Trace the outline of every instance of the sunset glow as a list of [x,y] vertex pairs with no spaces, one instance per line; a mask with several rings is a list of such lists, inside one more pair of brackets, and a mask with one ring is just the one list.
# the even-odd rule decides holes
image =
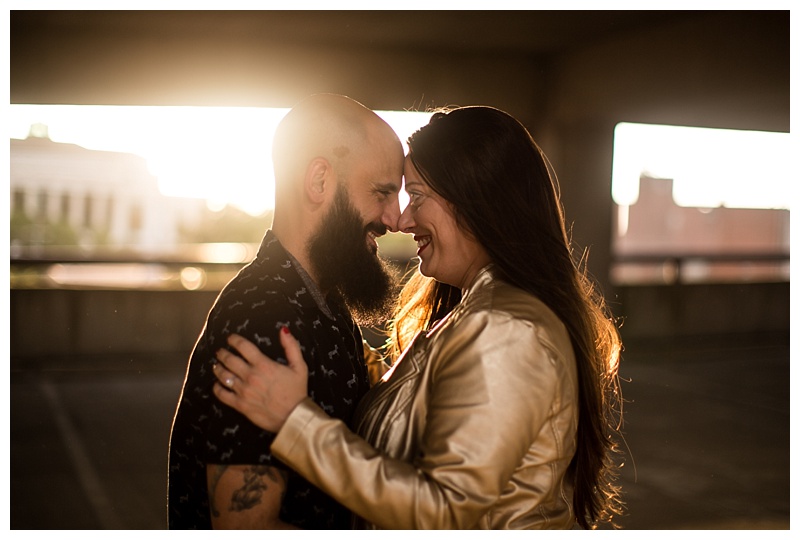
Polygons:
[[[11,105],[9,109],[10,139],[23,139],[27,137],[33,124],[46,125],[50,139],[56,142],[76,144],[88,149],[132,153],[142,156],[147,161],[149,170],[158,180],[163,195],[206,199],[211,208],[220,208],[230,203],[253,215],[258,215],[274,207],[274,180],[271,162],[272,137],[276,126],[289,109],[240,108],[67,106]],[[429,113],[394,111],[377,111],[395,130],[402,141],[428,121]]]

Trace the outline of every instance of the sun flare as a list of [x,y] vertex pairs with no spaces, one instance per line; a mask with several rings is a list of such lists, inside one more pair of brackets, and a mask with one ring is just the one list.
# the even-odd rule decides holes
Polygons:
[[[272,139],[275,127],[289,109],[269,108],[68,106],[12,105],[9,109],[10,138],[25,139],[34,124],[46,125],[49,138],[56,142],[75,144],[88,149],[131,153],[144,157],[151,174],[157,178],[160,191],[167,196],[206,199],[210,208],[221,208],[230,203],[252,215],[260,215],[274,207],[274,179],[271,160]],[[430,113],[398,111],[375,111],[394,128],[404,145],[409,135],[427,122]]]

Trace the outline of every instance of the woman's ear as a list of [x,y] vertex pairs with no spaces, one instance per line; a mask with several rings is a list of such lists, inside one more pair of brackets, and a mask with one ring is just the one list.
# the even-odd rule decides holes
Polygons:
[[334,184],[334,178],[332,166],[328,160],[321,157],[317,157],[310,161],[307,167],[304,182],[304,187],[306,196],[313,204],[322,204],[325,200],[327,193],[331,192]]

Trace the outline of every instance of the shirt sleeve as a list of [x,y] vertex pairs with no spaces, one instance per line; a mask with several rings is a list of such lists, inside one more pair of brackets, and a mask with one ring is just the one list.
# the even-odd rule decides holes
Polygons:
[[[261,429],[240,413],[212,397],[212,401],[205,433],[206,443],[206,463],[225,464],[250,464],[269,465],[286,469],[285,465],[273,457],[269,449],[276,434]],[[284,324],[292,319],[276,304],[256,314],[245,305],[240,306],[233,302],[234,308],[223,306],[218,317],[209,320],[205,335],[207,342],[204,361],[208,363],[209,371],[217,350],[228,346],[225,340],[230,333],[237,333],[256,344],[263,353],[274,360],[283,359],[284,353],[279,341],[279,327],[275,322],[285,320]],[[291,332],[302,341],[302,333],[293,327]]]
[[272,451],[294,469],[362,517],[382,528],[461,529],[473,527],[496,502],[554,408],[558,408],[559,370],[550,350],[541,343],[533,324],[506,316],[481,313],[462,318],[438,349],[434,361],[425,429],[421,436],[419,454],[409,463],[388,457],[348,430],[344,424],[328,417],[307,399],[297,407],[274,441]]

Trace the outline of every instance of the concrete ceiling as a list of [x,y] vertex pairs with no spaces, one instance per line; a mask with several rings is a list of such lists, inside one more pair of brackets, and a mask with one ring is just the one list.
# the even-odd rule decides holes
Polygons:
[[[451,62],[467,55],[526,58],[533,62],[545,62],[554,55],[587,46],[624,33],[675,21],[698,12],[662,11],[265,11],[12,11],[10,15],[11,103],[76,103],[175,102],[177,94],[201,104],[214,100],[200,90],[194,97],[190,88],[219,85],[213,78],[229,80],[240,87],[263,86],[264,81],[246,73],[261,70],[277,74],[286,82],[311,77],[314,70],[374,62],[376,55],[409,55],[429,64]],[[219,99],[248,99],[240,94]],[[298,82],[292,92],[306,91]],[[299,65],[305,73],[296,74]]]
[[264,39],[308,45],[367,46],[382,48],[435,49],[442,50],[516,52],[535,54],[550,54],[586,44],[606,36],[684,16],[686,12],[666,11],[320,11],[266,11],[14,11],[11,17],[11,42],[33,33],[44,39],[82,35],[102,40],[111,37],[136,37],[140,39],[162,39],[180,36],[187,39]]

